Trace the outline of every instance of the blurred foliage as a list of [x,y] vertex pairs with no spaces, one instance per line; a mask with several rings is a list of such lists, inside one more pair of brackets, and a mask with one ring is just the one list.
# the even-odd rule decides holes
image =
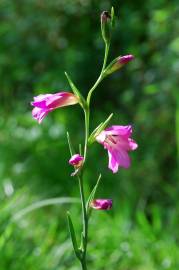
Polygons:
[[114,5],[118,20],[113,36],[110,59],[120,55],[131,53],[137,58],[120,71],[105,80],[98,88],[92,100],[91,130],[112,112],[116,113],[112,123],[121,124],[133,123],[135,132],[134,136],[139,145],[138,150],[132,154],[132,165],[129,171],[121,169],[115,176],[107,169],[107,154],[100,145],[94,145],[89,151],[88,168],[85,172],[85,188],[88,193],[101,171],[103,176],[98,197],[111,197],[114,201],[114,209],[109,213],[94,212],[90,227],[89,261],[90,269],[143,270],[175,270],[179,269],[178,227],[179,165],[179,94],[178,90],[179,76],[179,10],[178,1],[157,0],[133,1],[55,0],[51,1],[41,0],[0,0],[0,80],[1,84],[0,99],[0,230],[0,270],[43,270],[47,269],[56,270],[78,270],[79,266],[74,257],[68,233],[66,221],[66,210],[70,208],[72,215],[76,217],[76,229],[80,230],[78,223],[80,216],[80,205],[74,204],[49,206],[34,211],[16,220],[14,215],[32,203],[49,197],[78,197],[78,189],[76,180],[69,177],[71,170],[67,164],[69,153],[66,140],[66,130],[68,130],[77,149],[83,135],[83,117],[78,106],[61,109],[54,112],[45,119],[42,125],[38,125],[31,117],[30,102],[34,96],[40,93],[61,91],[61,89],[70,90],[63,71],[68,72],[85,95],[99,73],[103,56],[103,44],[100,34],[99,14]]

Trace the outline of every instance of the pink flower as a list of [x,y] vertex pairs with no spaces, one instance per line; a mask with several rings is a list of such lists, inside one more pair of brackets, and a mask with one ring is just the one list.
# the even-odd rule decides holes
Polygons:
[[84,159],[84,157],[78,154],[73,155],[70,159],[69,162],[69,164],[70,164],[76,167],[77,168],[81,167]]
[[41,123],[45,116],[51,111],[52,111],[57,108],[75,104],[79,102],[77,97],[73,94],[69,92],[58,92],[60,93],[50,94],[44,94],[34,97],[34,101],[30,103],[32,104],[31,105],[35,107],[32,111],[32,115],[34,119],[35,119],[40,123]]
[[100,210],[108,210],[112,208],[112,200],[110,199],[95,199],[97,200],[93,200],[90,205],[93,209]]
[[136,149],[138,146],[136,142],[132,139],[130,137],[132,134],[132,127],[133,126],[130,125],[126,126],[111,126],[111,127],[104,130],[96,137],[96,139],[99,143],[103,144],[104,148],[108,150],[109,162],[108,167],[115,173],[117,172],[119,167],[128,168],[130,165],[130,159],[128,153],[128,151],[132,151]]

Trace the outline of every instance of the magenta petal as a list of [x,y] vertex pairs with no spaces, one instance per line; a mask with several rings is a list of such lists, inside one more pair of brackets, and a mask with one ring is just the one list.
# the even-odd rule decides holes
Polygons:
[[53,94],[49,94],[41,95],[34,97],[34,101],[30,103],[32,104],[31,105],[35,107],[35,108],[32,113],[34,118],[40,123],[43,119],[48,113],[49,112],[57,108],[75,104],[79,102],[79,99],[73,94],[69,92],[58,92],[60,93]]
[[96,199],[92,201],[90,205],[93,209],[98,210],[110,210],[112,207],[112,200],[110,199]]
[[84,158],[84,157],[78,154],[76,154],[72,156],[69,161],[69,164],[75,166],[81,166],[83,162]]
[[113,125],[115,126],[110,126],[112,127],[108,128],[105,130],[107,134],[116,135],[127,136],[129,137],[132,133],[132,127],[131,125],[123,126]]
[[130,54],[129,55],[125,55],[120,57],[119,58],[118,60],[120,64],[125,64],[133,60],[134,58],[134,56]]
[[73,94],[69,92],[58,92],[60,93],[50,94],[40,95],[36,97],[34,97],[34,101],[30,103],[32,104],[30,105],[44,109],[57,109],[55,108],[66,106],[75,104],[79,102],[77,97]]
[[138,145],[133,139],[130,138],[128,139],[130,150],[134,150],[137,149]]
[[116,161],[119,165],[119,166],[127,169],[128,167],[129,169],[130,163],[130,159],[128,154],[126,150],[125,152],[125,150],[121,148],[117,150],[113,150],[112,153],[113,156]]
[[62,102],[63,96],[59,94],[49,94],[45,95],[40,95],[40,97],[36,96],[38,97],[34,98],[36,100],[30,104],[32,105],[40,108],[48,109],[46,108],[51,108],[60,107]]
[[36,102],[40,101],[39,102],[44,100],[48,97],[54,95],[52,94],[41,94],[39,95],[35,97],[34,96],[34,101],[38,101]]
[[110,151],[108,151],[108,155],[109,159],[108,168],[112,170],[114,174],[115,173],[119,170],[118,169],[119,165],[118,164],[114,157],[113,156]]
[[32,106],[38,107],[44,109],[47,107],[46,104],[47,99],[48,99],[54,95],[51,94],[41,94],[41,95],[34,97],[34,101],[32,102],[31,103]]
[[39,108],[35,107],[32,111],[32,115],[34,119],[36,119],[40,124],[44,118],[48,113],[49,111]]
[[109,166],[108,164],[109,169],[110,169],[115,173],[117,172],[119,167],[122,167],[127,169],[128,167],[129,169],[130,163],[130,159],[128,154],[127,151],[123,150],[124,149],[121,149],[117,150],[108,150],[109,162]]
[[79,102],[77,98],[74,94],[67,92],[62,92],[60,93],[54,94],[52,98],[50,99],[52,100],[48,100],[46,106],[54,109],[56,108],[61,107],[72,105],[73,105]]

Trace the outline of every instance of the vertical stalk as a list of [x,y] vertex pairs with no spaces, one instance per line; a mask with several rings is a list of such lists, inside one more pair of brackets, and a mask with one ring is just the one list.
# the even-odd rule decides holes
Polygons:
[[81,262],[82,268],[82,270],[87,270],[86,261],[87,260]]
[[[88,237],[88,218],[86,208],[86,204],[84,192],[83,180],[81,176],[78,176],[79,185],[80,191],[81,200],[82,208],[83,229],[82,236],[82,244],[81,242],[82,250],[82,255],[81,262],[82,270],[87,270],[86,260],[86,256]],[[88,105],[87,105],[84,111],[85,119],[85,135],[84,154],[84,163],[86,160],[87,151],[89,132],[89,122],[90,110]]]
[[90,110],[88,104],[87,107],[84,111],[85,117],[85,138],[84,153],[84,160],[86,160],[87,150],[88,141],[89,133],[89,122]]
[[108,56],[110,45],[110,43],[106,43],[105,46],[105,52],[103,64],[101,73],[103,73],[104,70],[106,66]]
[[83,181],[81,177],[79,175],[78,177],[79,183],[80,193],[82,208],[82,215],[83,223],[82,240],[82,256],[81,260],[82,270],[87,270],[86,261],[86,252],[87,248],[88,234],[88,218],[86,209],[86,205],[84,193]]
[[177,171],[179,175],[179,96],[176,96],[176,107],[175,120],[176,138],[177,154]]
[[110,45],[110,43],[105,43],[105,51],[103,64],[101,72],[97,80],[90,90],[89,91],[87,98],[87,103],[89,107],[90,103],[91,96],[93,92],[101,81],[102,81],[103,77],[103,73],[106,66],[108,56]]

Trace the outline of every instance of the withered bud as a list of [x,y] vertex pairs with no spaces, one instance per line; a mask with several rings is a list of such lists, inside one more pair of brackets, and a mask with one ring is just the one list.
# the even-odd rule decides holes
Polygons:
[[101,28],[102,36],[104,40],[105,43],[109,43],[110,38],[111,26],[111,16],[109,12],[107,11],[103,11],[101,15]]

